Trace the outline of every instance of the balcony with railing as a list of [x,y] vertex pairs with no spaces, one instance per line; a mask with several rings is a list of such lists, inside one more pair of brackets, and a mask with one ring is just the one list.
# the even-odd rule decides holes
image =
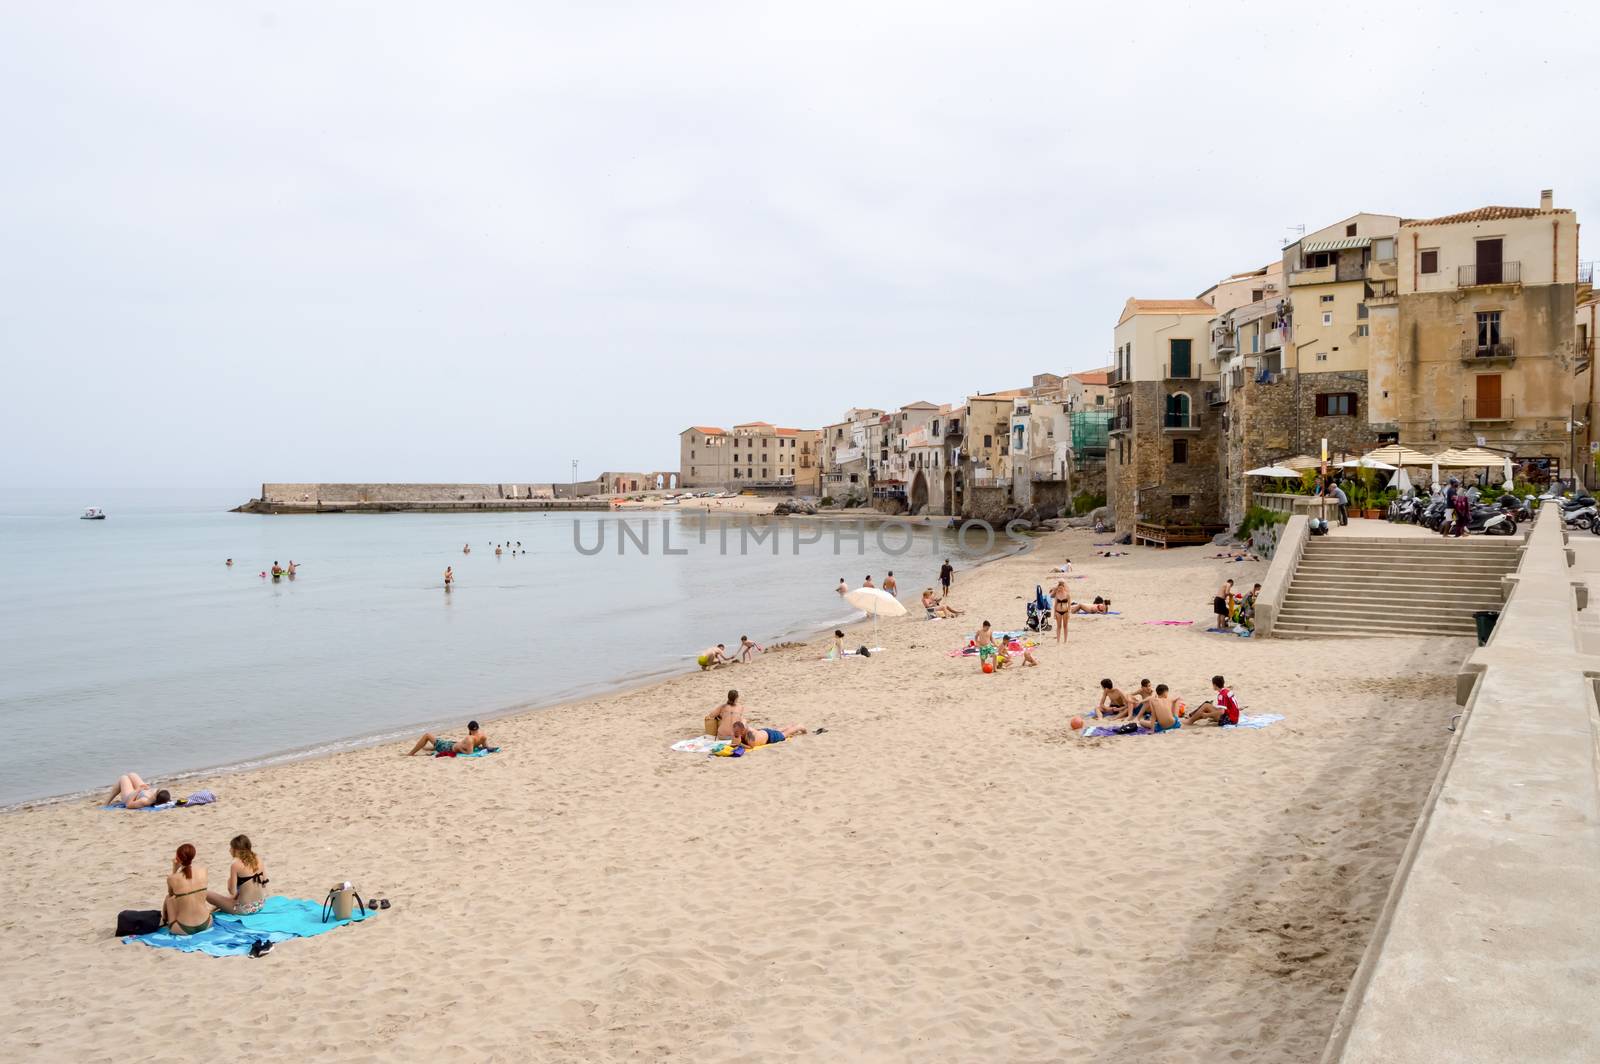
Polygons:
[[1473,287],[1505,284],[1509,285],[1520,284],[1520,261],[1463,265],[1458,267],[1457,287]]
[[1108,424],[1108,432],[1111,434],[1126,433],[1131,431],[1133,426],[1133,416],[1131,410],[1124,410],[1113,415]]
[[1576,280],[1578,284],[1585,284],[1592,285],[1594,273],[1594,261],[1580,262],[1577,267]]
[[1201,416],[1199,412],[1193,411],[1179,411],[1169,410],[1164,412],[1163,419],[1163,429],[1167,431],[1198,431],[1201,427]]
[[1463,361],[1476,362],[1492,359],[1515,360],[1516,354],[1514,338],[1504,338],[1496,342],[1485,343],[1470,337],[1463,340],[1461,357]]
[[1237,342],[1236,331],[1232,325],[1218,326],[1212,330],[1211,338],[1213,351],[1217,354],[1231,354],[1237,350]]
[[1131,378],[1122,371],[1120,367],[1113,367],[1108,374],[1108,385],[1113,387],[1128,382]]
[[1173,381],[1180,380],[1194,380],[1200,377],[1197,364],[1191,359],[1188,364],[1175,366],[1169,362],[1164,368],[1164,379]]
[[1332,283],[1337,279],[1337,267],[1334,263],[1322,267],[1306,268],[1292,271],[1289,276],[1288,285],[1292,287],[1304,285]]
[[1212,407],[1224,406],[1228,401],[1228,395],[1220,388],[1206,389],[1205,396],[1208,405]]
[[1463,399],[1463,415],[1465,420],[1476,422],[1512,421],[1515,417],[1514,410],[1514,398],[1501,398],[1469,397]]

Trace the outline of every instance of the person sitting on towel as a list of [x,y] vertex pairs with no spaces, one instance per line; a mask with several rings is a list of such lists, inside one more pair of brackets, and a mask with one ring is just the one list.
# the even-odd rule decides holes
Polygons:
[[1091,605],[1080,602],[1071,603],[1071,612],[1078,614],[1105,614],[1109,613],[1110,600],[1097,595]]
[[1100,681],[1102,694],[1095,711],[1098,716],[1106,717],[1108,710],[1118,710],[1110,719],[1125,719],[1131,715],[1132,705],[1126,694],[1116,687],[1111,679],[1105,678]]
[[944,604],[931,588],[927,588],[922,594],[922,604],[929,618],[947,619],[959,616],[963,611]]
[[1129,697],[1133,704],[1137,708],[1154,696],[1155,692],[1148,677],[1140,680],[1140,687]]
[[269,881],[265,875],[264,865],[254,851],[249,837],[240,833],[229,842],[232,859],[229,871],[228,894],[207,891],[206,901],[215,908],[234,915],[248,915],[260,911],[266,897],[265,888]]
[[733,728],[744,723],[744,708],[738,704],[740,693],[736,690],[728,690],[725,703],[704,718],[705,733],[720,739],[728,739],[733,737]]
[[1138,716],[1144,717],[1157,733],[1178,729],[1182,725],[1174,710],[1174,699],[1170,697],[1168,685],[1159,683],[1151,697],[1140,704]]
[[732,734],[733,740],[743,747],[750,748],[782,742],[789,738],[807,733],[807,729],[802,727],[788,726],[775,728],[755,727],[748,727],[742,721],[733,725]]
[[428,732],[420,738],[407,756],[411,756],[431,745],[434,756],[456,756],[469,755],[479,749],[489,749],[489,743],[485,734],[480,731],[479,722],[469,721],[467,737],[461,740],[453,740],[440,737]]
[[1186,720],[1191,723],[1206,720],[1214,721],[1218,726],[1230,726],[1239,724],[1240,709],[1231,692],[1227,687],[1223,676],[1217,675],[1212,678],[1212,684],[1215,691],[1214,701],[1205,701],[1188,714]]
[[167,894],[162,904],[162,923],[171,934],[183,936],[197,934],[210,929],[212,925],[212,909],[207,903],[207,874],[205,868],[194,863],[196,850],[192,844],[184,843],[178,847],[172,863],[172,869],[166,878]]

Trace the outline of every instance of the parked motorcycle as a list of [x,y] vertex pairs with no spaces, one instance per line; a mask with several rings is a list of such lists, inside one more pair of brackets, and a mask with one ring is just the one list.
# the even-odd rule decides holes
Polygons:
[[1514,535],[1517,530],[1516,521],[1501,508],[1491,505],[1474,507],[1470,512],[1467,527],[1468,534],[1503,535]]
[[1597,509],[1593,499],[1589,499],[1587,505],[1572,507],[1563,507],[1562,521],[1569,528],[1592,530],[1595,523]]

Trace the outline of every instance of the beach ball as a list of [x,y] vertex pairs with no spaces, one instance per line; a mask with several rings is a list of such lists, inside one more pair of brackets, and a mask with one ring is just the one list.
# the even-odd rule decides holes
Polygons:
[[1072,730],[1077,731],[1082,729],[1085,724],[1081,716],[1073,716],[1070,721],[1070,726]]
[[982,671],[986,674],[994,673],[995,667],[992,661],[985,659],[982,663]]

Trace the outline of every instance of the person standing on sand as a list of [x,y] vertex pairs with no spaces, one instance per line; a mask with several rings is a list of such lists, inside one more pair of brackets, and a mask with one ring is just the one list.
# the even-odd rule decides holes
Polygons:
[[1229,628],[1230,605],[1233,585],[1233,581],[1229,578],[1223,584],[1214,598],[1213,605],[1217,629],[1225,629]]
[[882,590],[892,596],[896,596],[897,592],[897,582],[895,579],[893,571],[889,571],[884,581]]
[[941,598],[947,598],[950,592],[950,588],[953,580],[953,569],[947,557],[944,561],[939,573],[939,578],[942,588],[942,594]]
[[753,662],[753,654],[757,652],[764,652],[764,647],[751,641],[747,635],[741,635],[738,659],[738,663],[747,664]]
[[1051,593],[1056,624],[1057,644],[1065,642],[1067,638],[1068,620],[1072,607],[1070,592],[1065,581],[1061,579]]

